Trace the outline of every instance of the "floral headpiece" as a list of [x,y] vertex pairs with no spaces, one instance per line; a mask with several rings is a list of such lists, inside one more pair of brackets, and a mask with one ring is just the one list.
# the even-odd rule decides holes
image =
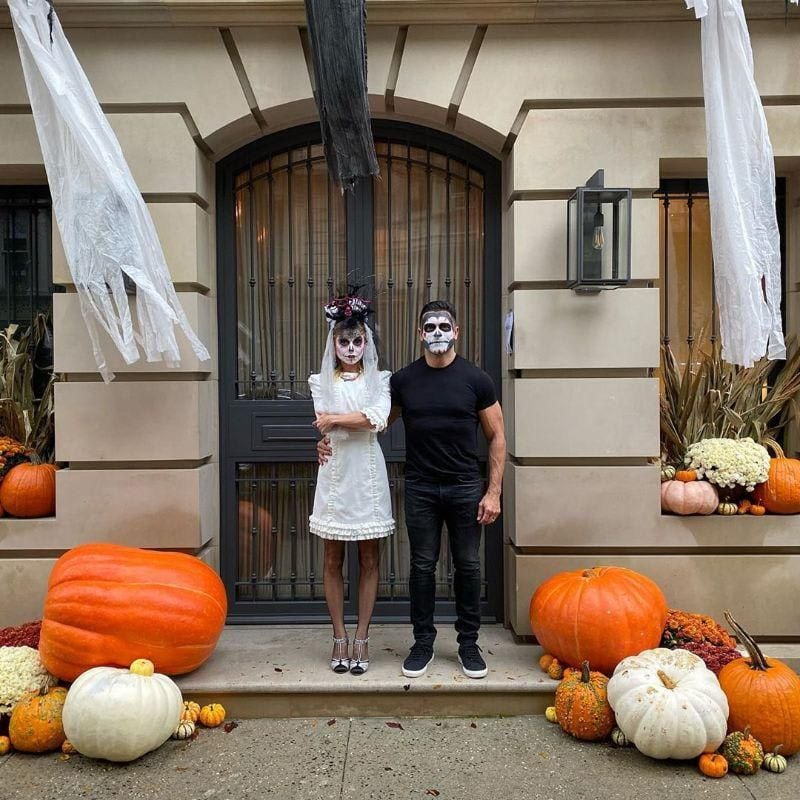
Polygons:
[[371,301],[361,297],[353,291],[343,296],[331,299],[324,307],[325,316],[330,321],[334,323],[340,322],[348,319],[353,318],[362,323],[365,322],[367,316],[373,311],[370,307]]

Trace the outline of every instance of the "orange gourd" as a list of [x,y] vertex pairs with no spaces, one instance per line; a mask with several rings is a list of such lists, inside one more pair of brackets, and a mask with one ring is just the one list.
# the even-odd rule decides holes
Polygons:
[[159,673],[171,675],[187,673],[199,667],[212,653],[225,622],[227,607],[225,588],[215,571],[195,557],[180,553],[152,551],[112,544],[89,544],[77,547],[60,557],[52,570],[46,595],[39,648],[41,659],[48,671],[65,681],[71,681],[89,668],[101,665],[127,667],[138,658],[150,659]]
[[749,514],[757,516],[762,516],[766,514],[766,509],[763,505],[757,504],[751,504],[748,510]]
[[753,505],[751,499],[745,498],[740,500],[737,507],[737,514],[747,514],[752,506]]
[[0,736],[0,757],[6,755],[10,752],[12,748],[10,740],[8,736]]
[[667,617],[667,602],[661,590],[651,579],[627,568],[605,566],[556,574],[541,584],[532,595],[529,609],[532,629],[540,645],[563,664],[579,667],[586,659],[600,672],[609,675],[623,658],[640,653],[644,650],[658,647]]
[[569,670],[557,688],[555,694],[555,705],[557,720],[563,730],[576,738],[587,741],[598,741],[605,738],[614,728],[615,721],[613,712],[607,700],[607,687],[609,679],[600,672],[590,671],[588,662],[584,660],[580,670]]
[[183,708],[181,716],[181,721],[189,721],[196,723],[199,717],[201,709],[200,705],[196,702],[192,701],[183,701]]
[[217,727],[223,722],[226,716],[226,712],[223,706],[217,703],[213,703],[202,707],[199,716],[199,722],[206,727]]
[[727,760],[721,755],[717,753],[704,753],[699,757],[698,764],[699,769],[702,774],[708,777],[715,778],[720,778],[727,774],[729,768]]
[[21,463],[10,470],[0,485],[0,504],[7,513],[19,518],[32,518],[52,516],[55,512],[55,478],[56,468],[55,464],[33,463]]
[[698,476],[695,470],[678,470],[675,474],[675,480],[683,482],[690,482],[698,480]]
[[557,659],[553,659],[550,664],[546,672],[549,677],[554,680],[561,680],[564,676],[564,671],[563,667]]
[[800,751],[800,677],[788,666],[777,659],[765,657],[750,635],[725,611],[725,618],[747,650],[750,658],[738,658],[723,667],[718,676],[720,684],[728,699],[729,707],[728,731],[733,732],[748,729],[767,751],[773,751],[779,745],[783,745],[783,754],[788,756]]
[[770,513],[783,514],[791,514],[800,513],[800,459],[786,458],[780,446],[771,441],[768,446],[775,451],[776,457],[771,459],[768,478],[766,482],[755,486],[753,494],[755,502],[759,505],[763,505]]
[[42,753],[58,750],[66,739],[62,723],[62,712],[68,691],[62,687],[54,687],[44,694],[32,693],[27,695],[14,706],[9,723],[9,738],[15,750],[28,753]]
[[542,671],[547,672],[550,666],[554,660],[554,658],[551,654],[545,653],[540,657],[538,662],[539,666]]

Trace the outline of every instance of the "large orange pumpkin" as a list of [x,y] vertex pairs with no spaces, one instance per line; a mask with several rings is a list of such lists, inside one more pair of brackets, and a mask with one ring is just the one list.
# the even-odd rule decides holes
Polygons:
[[765,507],[768,512],[779,514],[791,514],[800,513],[800,460],[785,457],[783,451],[777,443],[770,443],[770,447],[775,451],[776,457],[770,460],[769,476],[766,482],[756,485],[753,495],[757,504]]
[[14,748],[22,752],[33,753],[51,752],[60,748],[66,737],[62,726],[62,712],[68,691],[62,687],[51,688],[46,694],[31,693],[27,695],[14,706],[9,723],[9,737]]
[[609,566],[559,573],[541,584],[533,594],[530,604],[530,618],[533,631],[540,645],[563,663],[578,667],[587,659],[596,670],[610,676],[622,658],[658,647],[667,617],[667,602],[659,587],[649,578],[626,568]]
[[56,468],[55,464],[33,463],[21,463],[10,470],[0,485],[0,504],[6,512],[16,517],[31,518],[52,516],[55,512],[56,495],[55,488],[55,478]]
[[747,650],[750,657],[737,659],[725,665],[718,675],[720,685],[728,699],[729,707],[728,732],[742,731],[749,727],[751,734],[762,744],[765,751],[773,751],[779,745],[783,745],[781,753],[788,756],[800,751],[800,677],[787,665],[777,659],[765,657],[751,636],[725,611],[725,618]]
[[45,602],[39,650],[42,662],[51,673],[70,682],[89,668],[102,665],[124,667],[141,657],[153,661],[158,672],[172,675],[190,672],[202,664],[212,653],[225,622],[227,607],[225,588],[215,571],[195,557],[179,553],[150,551],[113,544],[90,544],[77,547],[59,558],[51,573]]

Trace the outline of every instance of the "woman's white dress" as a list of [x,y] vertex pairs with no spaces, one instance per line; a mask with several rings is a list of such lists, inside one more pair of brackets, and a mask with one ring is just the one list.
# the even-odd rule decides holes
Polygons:
[[364,374],[353,380],[336,379],[334,387],[332,408],[321,408],[320,377],[316,374],[310,375],[309,381],[316,412],[341,413],[362,412],[372,424],[372,430],[355,431],[336,428],[329,435],[332,453],[326,464],[319,468],[312,515],[309,520],[311,532],[323,538],[350,541],[387,537],[395,531],[385,460],[376,435],[386,428],[391,405],[389,379],[392,373],[385,371],[380,373],[381,392],[366,405]]

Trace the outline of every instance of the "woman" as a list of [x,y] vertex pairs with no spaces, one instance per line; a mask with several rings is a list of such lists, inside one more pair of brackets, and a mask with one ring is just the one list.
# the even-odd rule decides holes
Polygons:
[[[309,521],[311,532],[324,539],[324,589],[334,631],[330,668],[337,673],[363,674],[369,669],[368,632],[377,593],[379,574],[379,539],[391,535],[395,530],[385,463],[376,434],[385,429],[390,411],[389,371],[380,372],[373,336],[365,321],[370,311],[367,302],[354,294],[330,302],[324,309],[330,326],[320,372],[309,377],[316,417],[315,427],[331,440],[332,456],[319,470],[312,514]],[[358,621],[351,655],[344,620],[343,566],[346,542],[358,542],[359,558]]]

